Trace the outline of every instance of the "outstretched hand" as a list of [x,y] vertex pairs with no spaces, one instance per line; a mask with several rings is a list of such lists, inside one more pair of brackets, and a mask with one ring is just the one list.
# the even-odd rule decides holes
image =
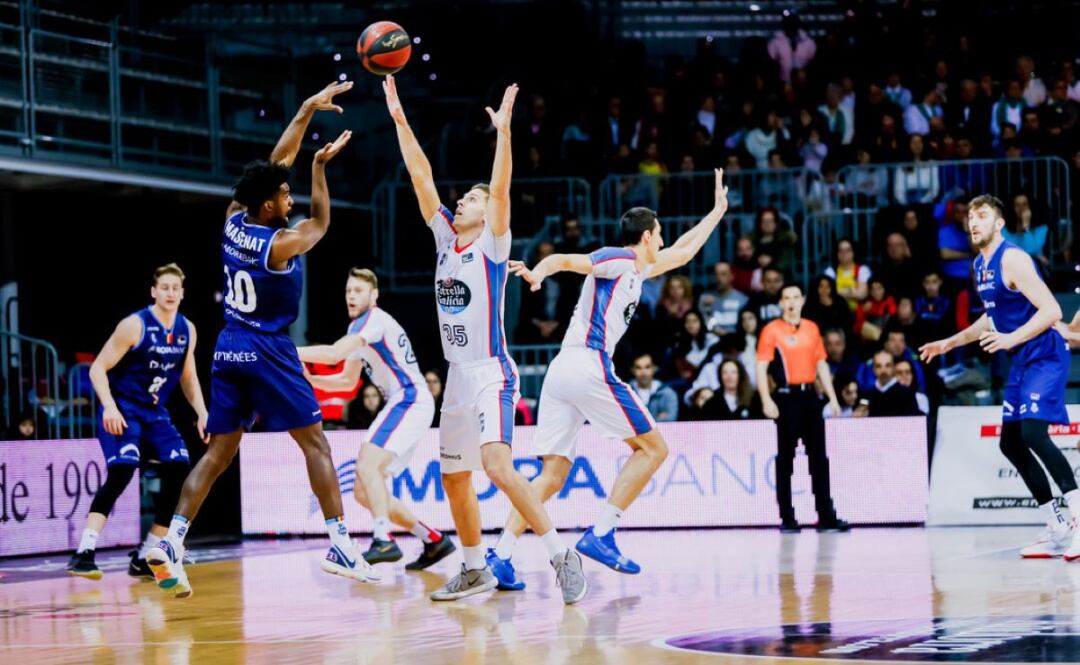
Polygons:
[[543,281],[543,276],[538,276],[533,272],[521,261],[509,260],[509,272],[521,278],[530,285],[530,290],[534,292],[539,290]]
[[510,127],[510,121],[514,103],[518,90],[517,84],[512,84],[506,88],[499,110],[495,111],[490,107],[485,107],[486,112],[488,113],[495,129],[499,132],[509,131]]
[[920,358],[924,363],[928,363],[938,356],[946,353],[951,350],[948,340],[940,340],[929,342],[923,345],[919,349]]
[[715,171],[715,208],[719,210],[721,214],[725,213],[728,207],[728,188],[723,182],[723,169],[718,167]]
[[337,95],[351,90],[354,84],[351,80],[342,82],[335,82],[328,85],[322,90],[306,100],[305,104],[316,110],[332,110],[338,113],[343,113],[343,108],[333,103],[333,98]]
[[387,107],[393,120],[397,123],[403,123],[406,121],[404,111],[396,89],[396,82],[393,75],[387,75],[382,85],[386,98]]
[[315,154],[314,159],[315,163],[320,164],[324,164],[338,154],[351,138],[352,134],[351,130],[346,130],[332,143],[328,143]]

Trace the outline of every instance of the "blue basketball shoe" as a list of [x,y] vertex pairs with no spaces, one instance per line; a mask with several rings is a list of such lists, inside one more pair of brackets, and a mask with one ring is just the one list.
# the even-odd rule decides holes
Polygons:
[[525,582],[517,579],[515,570],[510,559],[502,559],[498,557],[493,549],[489,548],[485,557],[486,562],[498,582],[496,589],[501,590],[513,591],[524,590],[526,586]]
[[603,536],[596,536],[592,527],[589,527],[576,544],[576,550],[583,555],[595,560],[618,572],[629,574],[639,574],[640,566],[621,554],[614,537],[615,529]]

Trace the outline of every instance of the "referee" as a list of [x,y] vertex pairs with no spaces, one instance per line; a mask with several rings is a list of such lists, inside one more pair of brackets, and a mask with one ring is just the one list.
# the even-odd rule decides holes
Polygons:
[[[780,512],[782,533],[792,533],[800,531],[792,503],[791,479],[797,442],[801,437],[808,457],[820,532],[849,530],[849,524],[837,518],[830,493],[829,465],[825,445],[825,430],[822,410],[814,383],[816,375],[821,380],[829,400],[829,409],[833,416],[839,415],[839,406],[826,360],[826,354],[818,327],[813,321],[800,319],[804,298],[800,286],[790,284],[782,289],[779,304],[782,311],[781,317],[767,324],[760,333],[757,352],[757,385],[765,416],[777,421],[778,449],[776,465],[776,494]],[[775,393],[769,394],[770,379],[776,387]]]

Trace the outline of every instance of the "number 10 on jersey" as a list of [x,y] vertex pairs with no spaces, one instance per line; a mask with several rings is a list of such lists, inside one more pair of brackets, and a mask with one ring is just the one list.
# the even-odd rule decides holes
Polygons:
[[225,291],[224,302],[230,307],[242,313],[251,313],[256,309],[257,299],[254,287],[254,282],[251,276],[247,271],[239,270],[234,275],[230,274],[229,268],[225,266]]

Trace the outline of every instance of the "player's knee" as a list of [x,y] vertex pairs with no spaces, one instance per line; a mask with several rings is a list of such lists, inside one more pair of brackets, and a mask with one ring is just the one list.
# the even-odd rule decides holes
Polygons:
[[471,484],[471,472],[459,472],[457,473],[442,474],[441,478],[444,489],[450,494],[454,494],[466,490]]
[[657,432],[653,431],[638,438],[638,442],[642,450],[657,463],[662,463],[667,457],[669,453],[669,449],[665,441]]
[[483,460],[483,465],[485,472],[489,478],[498,488],[502,489],[512,482],[513,476],[516,472],[511,461],[500,456],[486,456]]

